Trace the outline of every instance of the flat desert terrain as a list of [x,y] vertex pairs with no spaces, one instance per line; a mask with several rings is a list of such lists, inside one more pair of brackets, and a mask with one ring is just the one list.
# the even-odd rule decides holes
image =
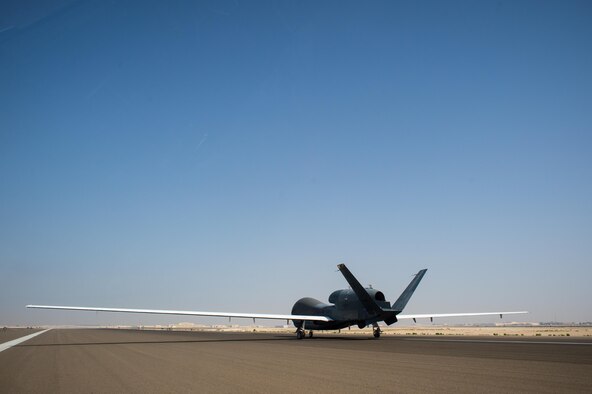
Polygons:
[[[559,327],[551,326],[509,326],[487,327],[459,326],[418,325],[403,327],[399,326],[391,327],[381,327],[382,335],[391,336],[412,336],[416,335],[427,336],[484,336],[515,337],[519,336],[526,337],[592,337],[592,327],[586,326],[563,326]],[[294,327],[281,328],[256,326],[215,326],[211,327],[172,327],[170,331],[192,331],[215,332],[237,332],[283,333],[287,334],[296,332]],[[359,329],[353,326],[350,330],[346,329],[338,331],[315,331],[315,335],[372,335],[372,328]],[[143,330],[170,330],[167,328],[145,326]]]

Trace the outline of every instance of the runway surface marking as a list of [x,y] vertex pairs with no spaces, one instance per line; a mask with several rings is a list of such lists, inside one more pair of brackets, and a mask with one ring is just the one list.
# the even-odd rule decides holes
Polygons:
[[493,343],[516,344],[535,344],[558,345],[582,345],[591,346],[592,342],[574,342],[552,341],[536,341],[514,340],[485,340],[463,339],[441,339],[419,338],[403,338],[403,340],[410,341],[420,341],[443,342],[456,342],[479,343]]
[[50,330],[51,329],[49,329],[38,332],[22,337],[18,338],[14,340],[10,341],[0,344],[0,352],[1,352],[10,348],[16,345],[46,332]]

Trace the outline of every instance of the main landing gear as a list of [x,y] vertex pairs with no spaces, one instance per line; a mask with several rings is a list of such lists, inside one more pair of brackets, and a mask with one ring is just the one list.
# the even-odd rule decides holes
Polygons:
[[376,323],[373,327],[373,335],[376,339],[380,338],[381,332],[380,328]]

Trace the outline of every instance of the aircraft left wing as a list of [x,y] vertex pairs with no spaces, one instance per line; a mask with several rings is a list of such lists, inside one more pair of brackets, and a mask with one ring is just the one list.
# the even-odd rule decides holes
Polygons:
[[434,314],[400,314],[396,316],[398,320],[405,319],[409,319],[428,318],[432,319],[436,317],[457,317],[474,316],[478,316],[499,315],[501,319],[502,315],[525,314],[530,313],[527,311],[512,311],[508,312],[486,312],[464,313],[456,313]]
[[26,308],[45,309],[72,310],[81,311],[113,312],[128,313],[159,314],[179,315],[202,316],[219,317],[242,318],[265,319],[288,320],[295,320],[314,321],[329,322],[333,320],[326,316],[305,315],[277,314],[238,313],[218,312],[190,311],[168,310],[134,309],[115,308],[93,307],[65,306],[33,305],[27,305]]

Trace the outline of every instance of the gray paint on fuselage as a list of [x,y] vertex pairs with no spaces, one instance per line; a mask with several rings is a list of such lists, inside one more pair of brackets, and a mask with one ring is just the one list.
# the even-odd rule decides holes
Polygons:
[[[363,327],[379,321],[383,320],[380,315],[370,315],[364,307],[358,297],[352,289],[335,290],[329,297],[329,304],[320,301],[310,297],[302,298],[295,303],[292,309],[292,314],[299,315],[327,316],[334,321],[328,322],[320,322],[306,321],[304,329],[313,330],[332,330],[345,328],[354,325],[358,325]],[[366,291],[384,311],[390,312],[391,305],[390,302],[386,301],[382,292],[368,287]],[[302,320],[295,320],[293,323],[295,327],[302,327]]]

